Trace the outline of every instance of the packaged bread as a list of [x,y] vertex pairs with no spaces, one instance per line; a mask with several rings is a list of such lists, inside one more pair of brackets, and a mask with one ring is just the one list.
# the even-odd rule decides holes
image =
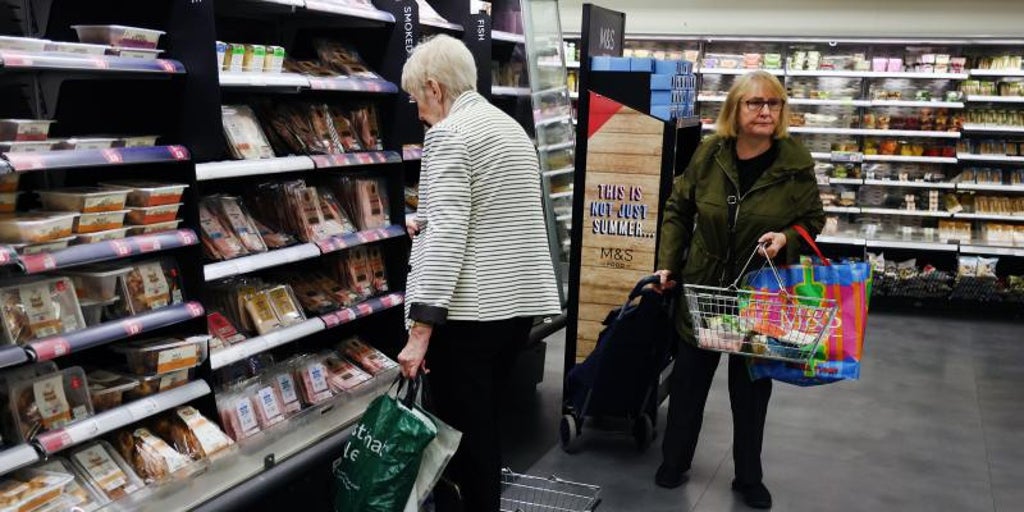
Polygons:
[[71,452],[70,461],[77,470],[87,484],[98,490],[107,500],[117,500],[144,487],[144,483],[116,450],[111,447],[106,441],[97,441],[88,444]]
[[38,433],[61,428],[72,422],[92,416],[94,412],[88,393],[88,385],[84,371],[79,367],[71,367],[58,372],[12,383],[9,395],[11,410],[15,412],[16,431],[10,437],[26,442],[35,438]]
[[249,396],[244,393],[236,391],[228,391],[217,395],[217,407],[227,434],[237,442],[252,436],[260,432],[260,428],[254,404]]
[[62,506],[54,507],[53,511],[70,512],[92,512],[111,502],[100,489],[91,484],[81,472],[68,460],[62,457],[54,457],[45,462],[35,465],[31,469],[71,475],[73,479],[64,488],[63,495],[66,503]]
[[338,347],[338,351],[345,356],[355,362],[365,371],[375,376],[389,370],[397,368],[398,364],[376,349],[357,337],[352,337],[342,342]]
[[73,476],[65,473],[45,471],[34,469],[26,469],[15,475],[6,475],[0,479],[0,510],[24,512],[34,511],[60,499],[65,486],[73,480]]
[[2,309],[4,338],[7,343],[23,344],[31,340],[76,331],[86,326],[76,294],[73,282],[66,277],[29,281],[0,289],[0,305]]
[[172,444],[177,451],[186,455],[195,460],[208,458],[234,445],[233,441],[215,424],[201,414],[192,406],[183,406],[156,419],[153,424],[153,431]]
[[159,437],[155,435],[147,428],[136,428],[119,431],[115,436],[115,444],[117,449],[144,482],[149,483],[166,479],[176,472],[184,469],[189,465],[190,459],[175,450]]

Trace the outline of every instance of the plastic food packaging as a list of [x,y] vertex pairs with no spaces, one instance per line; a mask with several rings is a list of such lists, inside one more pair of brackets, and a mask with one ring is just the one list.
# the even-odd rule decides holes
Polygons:
[[135,48],[111,47],[106,50],[107,55],[138,59],[151,60],[157,59],[163,51],[158,49]]
[[162,222],[138,226],[129,226],[126,233],[130,236],[136,236],[140,235],[158,233],[175,230],[178,228],[182,221],[181,219],[175,219],[174,221]]
[[88,373],[89,389],[90,397],[96,412],[101,412],[119,406],[123,403],[123,394],[139,387],[139,382],[132,378],[103,370],[96,370]]
[[147,484],[165,479],[188,466],[191,462],[189,458],[176,451],[162,439],[154,434],[147,428],[137,428],[133,430],[121,430],[115,436],[115,445],[117,449],[124,458],[135,470],[139,477]]
[[86,43],[103,44],[117,47],[130,48],[157,49],[160,37],[166,32],[158,30],[118,25],[74,25],[70,26],[77,32],[79,40]]
[[20,173],[6,173],[4,174],[0,174],[0,193],[10,193],[17,192],[20,180]]
[[265,292],[259,292],[245,296],[244,303],[245,308],[248,313],[252,323],[259,334],[263,335],[281,328],[283,324],[276,314],[270,298]]
[[126,238],[129,228],[122,227],[108,230],[80,234],[75,237],[78,244],[86,244]]
[[109,137],[76,137],[68,140],[68,143],[73,145],[75,150],[98,150],[111,148],[118,140],[117,138]]
[[50,151],[55,148],[57,141],[51,140],[45,140],[43,141],[18,141],[0,142],[0,153],[36,153]]
[[65,212],[31,212],[27,213],[0,214],[0,242],[17,243],[40,243],[68,237],[72,234],[74,221],[78,214]]
[[10,36],[0,36],[0,50],[8,50],[30,52],[40,52],[45,51],[47,45],[50,41],[44,39]]
[[139,382],[139,387],[127,391],[124,398],[128,400],[134,400],[166,391],[179,387],[191,381],[193,369],[186,369],[161,375],[133,377]]
[[46,51],[83,55],[104,55],[110,46],[103,44],[80,43],[59,41],[52,41],[47,44]]
[[[267,247],[256,225],[251,216],[237,197],[221,196],[214,196],[203,199],[204,206],[208,209],[208,213],[216,214],[220,221],[220,227],[230,229],[235,238],[244,246],[246,252],[251,253],[267,252]],[[217,234],[218,229],[213,229],[213,235]]]
[[131,224],[140,225],[145,225],[172,221],[176,219],[178,210],[183,203],[174,203],[176,204],[163,205],[148,207],[130,207],[126,217]]
[[284,413],[287,417],[302,410],[302,403],[299,396],[299,391],[296,385],[293,374],[288,363],[271,372],[268,379],[276,390],[281,400],[281,405]]
[[116,211],[93,213],[83,213],[76,217],[73,226],[73,231],[77,234],[86,234],[111,230],[123,227],[125,217],[129,210]]
[[238,159],[252,159],[273,158],[275,155],[265,135],[255,114],[250,107],[243,105],[238,106],[224,105],[222,109],[222,122],[232,155]]
[[120,301],[120,297],[116,297],[106,301],[97,301],[86,299],[82,299],[80,303],[84,320],[87,328],[101,323],[105,309],[110,306]]
[[328,381],[332,389],[336,393],[353,393],[364,384],[372,380],[373,376],[359,368],[359,366],[345,358],[335,355],[330,355],[325,358],[325,363],[330,375]]
[[47,120],[5,119],[0,119],[0,141],[47,141],[50,128],[54,121]]
[[94,411],[89,396],[87,379],[81,367],[71,367],[55,373],[10,383],[11,389],[8,394],[10,409],[14,417],[16,430],[10,433],[10,438],[28,442],[41,432],[62,428],[72,422],[92,416]]
[[2,308],[5,340],[9,343],[23,344],[34,339],[75,331],[84,328],[85,324],[76,295],[76,290],[71,280],[67,276],[23,283],[0,289],[0,304]]
[[107,301],[118,297],[117,290],[117,281],[131,271],[133,267],[120,267],[101,266],[89,268],[69,270],[66,272],[71,278],[75,285],[75,290],[79,299],[90,299],[96,301]]
[[91,443],[73,451],[69,457],[72,464],[86,482],[99,490],[108,500],[116,500],[124,497],[143,488],[145,484],[117,451],[104,440]]
[[332,398],[333,393],[327,380],[329,376],[327,369],[323,362],[323,358],[309,355],[296,358],[293,374],[301,392],[301,399],[308,405],[316,405]]
[[265,429],[282,422],[286,419],[285,410],[283,406],[283,400],[279,393],[279,390],[269,382],[262,382],[258,379],[252,383],[244,386],[243,393],[249,396],[253,404],[259,424],[261,429]]
[[160,338],[134,341],[113,346],[113,350],[126,355],[129,369],[137,375],[145,376],[162,375],[196,367],[203,363],[207,356],[207,346],[206,337],[197,336],[188,339],[168,338]]
[[217,404],[219,413],[226,431],[236,442],[252,436],[260,432],[259,422],[256,415],[255,407],[250,397],[244,393],[237,392],[218,393]]
[[121,137],[115,145],[119,145],[121,147],[150,147],[155,146],[158,136],[154,135],[146,135],[142,136],[131,136]]
[[338,347],[339,352],[358,364],[364,370],[372,375],[377,376],[390,370],[393,371],[398,368],[398,364],[378,350],[356,337],[352,337],[342,342]]
[[68,473],[46,471],[35,469],[26,469],[18,472],[16,476],[6,475],[0,479],[0,506],[4,512],[10,511],[27,512],[36,510],[60,499],[64,488],[75,479]]
[[147,207],[176,204],[180,203],[184,191],[188,186],[187,184],[165,183],[140,180],[125,180],[119,181],[99,182],[102,188],[127,190],[126,205],[133,207]]
[[133,315],[184,302],[178,269],[172,258],[153,261],[140,262],[133,266],[131,271],[121,279],[121,295],[125,300],[126,309],[129,314]]
[[97,187],[75,187],[38,192],[45,209],[57,211],[70,211],[86,213],[111,212],[124,210],[128,192],[123,190],[115,190]]
[[184,406],[160,416],[154,423],[153,428],[156,433],[174,446],[177,451],[195,460],[208,458],[234,445],[233,441],[214,423],[200,414],[198,410],[190,406]]
[[[62,457],[54,457],[46,462],[35,465],[31,469],[67,474],[72,476],[73,480],[64,488],[63,497],[66,501],[63,506],[52,504],[52,512],[93,512],[111,501],[106,497],[100,489],[91,484],[88,480],[69,460]],[[37,512],[51,510],[51,508],[37,509]],[[16,476],[21,476],[20,472]]]
[[289,285],[279,285],[270,288],[264,291],[269,299],[274,312],[283,327],[296,324],[306,320],[299,303]]
[[11,192],[9,193],[0,193],[0,213],[13,213],[16,209],[17,202],[20,192]]
[[244,341],[246,337],[242,335],[226,316],[219,312],[214,311],[207,315],[208,331],[212,337],[210,344],[210,350],[214,351],[216,347],[224,347]]
[[216,213],[213,205],[201,202],[199,206],[200,224],[203,245],[206,252],[213,258],[223,260],[232,259],[249,254],[248,252],[232,231],[228,229],[224,222]]

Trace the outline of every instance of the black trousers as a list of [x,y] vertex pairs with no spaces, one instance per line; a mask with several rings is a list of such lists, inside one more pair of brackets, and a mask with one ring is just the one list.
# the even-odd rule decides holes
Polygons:
[[[500,488],[501,454],[498,418],[500,393],[504,386],[518,351],[527,343],[532,325],[532,318],[516,318],[507,320],[487,322],[450,321],[433,329],[425,361],[430,372],[427,376],[428,410],[463,434],[459,448],[449,464],[445,476],[459,487],[462,498],[462,510],[469,512],[498,512],[500,503]],[[436,504],[438,512],[461,510],[454,504],[440,498]]]
[[[666,464],[686,470],[691,466],[703,420],[705,406],[714,375],[722,353],[703,350],[681,340],[671,379],[669,411],[663,446],[663,459]],[[767,407],[772,391],[772,379],[751,380],[746,365],[746,357],[730,355],[728,366],[728,382],[733,421],[733,452],[736,480],[744,484],[760,483],[763,477],[761,456]]]

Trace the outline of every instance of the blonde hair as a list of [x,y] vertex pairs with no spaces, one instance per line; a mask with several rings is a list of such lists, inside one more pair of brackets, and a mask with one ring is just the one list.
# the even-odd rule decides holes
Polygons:
[[716,123],[716,133],[720,136],[728,138],[736,138],[739,132],[739,118],[740,106],[745,96],[752,92],[758,85],[762,85],[785,102],[779,114],[777,125],[774,132],[774,138],[779,139],[788,137],[788,127],[790,119],[790,108],[785,88],[775,76],[765,71],[758,70],[737,77],[729,91]]
[[419,44],[413,49],[403,67],[401,82],[402,89],[415,98],[420,97],[427,81],[432,79],[439,83],[446,95],[445,100],[449,104],[466,91],[476,91],[477,70],[474,58],[463,42],[443,34],[433,37]]

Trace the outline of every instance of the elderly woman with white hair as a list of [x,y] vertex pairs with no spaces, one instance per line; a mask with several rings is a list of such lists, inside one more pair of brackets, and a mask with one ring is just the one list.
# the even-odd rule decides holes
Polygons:
[[[521,125],[476,92],[476,67],[470,51],[459,41],[442,34],[416,46],[403,68],[402,87],[417,104],[420,119],[430,126],[425,136],[420,185],[420,210],[409,228],[414,237],[406,299],[406,314],[410,337],[398,358],[406,378],[425,372],[430,406],[435,415],[463,433],[462,442],[445,475],[458,486],[464,511],[491,512],[499,510],[501,454],[498,427],[499,394],[519,348],[526,344],[534,317],[561,312],[543,215],[537,152]],[[446,510],[444,501],[437,501],[438,512]]]

